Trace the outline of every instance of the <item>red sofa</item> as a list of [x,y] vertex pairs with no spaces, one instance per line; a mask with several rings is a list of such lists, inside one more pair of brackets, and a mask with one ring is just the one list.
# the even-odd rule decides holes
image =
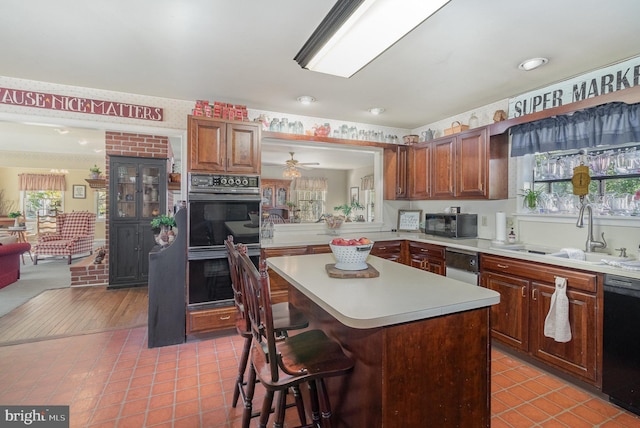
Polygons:
[[11,244],[0,245],[0,289],[9,285],[17,281],[20,277],[20,256],[24,253],[30,251],[31,245],[28,243],[9,243]]

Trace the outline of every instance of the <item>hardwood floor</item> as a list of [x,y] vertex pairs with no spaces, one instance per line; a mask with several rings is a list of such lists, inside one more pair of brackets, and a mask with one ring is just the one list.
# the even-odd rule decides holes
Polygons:
[[105,286],[95,287],[77,287],[49,290],[42,293],[0,318],[0,346],[61,337],[143,326],[147,324],[148,296],[147,287],[141,287],[125,289],[107,290]]

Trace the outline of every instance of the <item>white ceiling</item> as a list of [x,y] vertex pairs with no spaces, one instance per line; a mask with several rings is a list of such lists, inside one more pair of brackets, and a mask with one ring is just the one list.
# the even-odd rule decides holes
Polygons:
[[[235,0],[94,0],[2,0],[0,6],[0,75],[5,76],[185,100],[207,99],[243,104],[255,109],[412,129],[590,71],[640,54],[637,34],[640,0],[620,0],[604,3],[598,0],[454,0],[348,80],[301,69],[292,59],[331,7],[335,0]],[[549,65],[531,72],[519,71],[517,65],[524,59],[539,56],[549,57]],[[294,100],[301,95],[313,95],[319,102],[304,107]],[[384,107],[387,112],[374,118],[366,110],[374,106]]]

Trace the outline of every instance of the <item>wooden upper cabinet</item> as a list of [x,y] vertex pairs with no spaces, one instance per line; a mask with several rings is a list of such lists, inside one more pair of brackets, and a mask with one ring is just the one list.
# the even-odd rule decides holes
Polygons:
[[488,161],[487,151],[488,141],[486,127],[461,134],[457,137],[456,146],[456,159],[457,163],[456,174],[456,197],[461,198],[474,198],[486,196],[488,175],[487,173]]
[[409,151],[410,169],[412,177],[410,189],[410,195],[411,199],[427,199],[431,197],[432,192],[431,188],[432,184],[432,143],[428,142],[423,142],[411,146]]
[[390,200],[403,199],[407,199],[409,195],[408,177],[409,178],[408,166],[409,146],[398,145],[392,148],[384,148],[384,199]]
[[456,137],[441,139],[433,142],[433,153],[432,166],[433,172],[432,199],[451,199],[455,198],[455,172],[457,167],[456,162]]
[[189,161],[188,170],[192,171],[202,172],[225,171],[225,163],[226,149],[223,136],[226,128],[226,123],[191,117],[188,122],[188,141]]
[[227,141],[227,172],[248,173],[260,173],[260,125],[256,125],[249,123],[228,123],[226,127]]
[[188,147],[189,159],[188,168],[189,172],[218,172],[256,174],[260,174],[260,125],[249,122],[226,121],[215,119],[189,116],[188,125]]
[[[414,200],[439,199],[504,199],[508,197],[508,136],[504,135],[488,136],[488,127],[481,127],[414,145],[410,147],[409,175],[411,179],[410,198]],[[389,199],[385,194],[385,199]]]

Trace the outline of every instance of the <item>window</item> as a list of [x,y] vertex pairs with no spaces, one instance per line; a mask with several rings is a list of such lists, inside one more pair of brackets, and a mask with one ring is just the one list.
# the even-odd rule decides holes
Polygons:
[[52,214],[57,211],[63,211],[63,192],[48,190],[46,191],[24,191],[23,196],[23,210],[27,219],[35,219],[37,214],[44,215]]
[[95,200],[95,211],[98,219],[106,219],[107,201],[107,192],[103,190],[95,190],[94,194]]

